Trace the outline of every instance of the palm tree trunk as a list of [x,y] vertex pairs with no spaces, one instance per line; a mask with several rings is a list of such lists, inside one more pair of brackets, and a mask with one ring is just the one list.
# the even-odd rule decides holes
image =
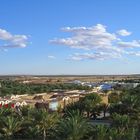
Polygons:
[[46,132],[44,128],[44,134],[43,132],[44,140],[46,140]]
[[104,119],[106,116],[106,111],[104,111],[103,113],[104,115]]
[[64,108],[63,106],[64,110],[66,106],[66,102],[64,98]]
[[87,118],[90,118],[90,113],[91,112],[87,111]]

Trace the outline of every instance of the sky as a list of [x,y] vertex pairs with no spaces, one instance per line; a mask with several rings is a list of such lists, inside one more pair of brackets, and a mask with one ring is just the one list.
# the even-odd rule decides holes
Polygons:
[[112,74],[140,74],[140,20],[139,16],[140,10],[140,0],[0,0],[0,75],[24,74],[25,75],[62,75],[69,74],[71,75],[76,74],[80,75]]

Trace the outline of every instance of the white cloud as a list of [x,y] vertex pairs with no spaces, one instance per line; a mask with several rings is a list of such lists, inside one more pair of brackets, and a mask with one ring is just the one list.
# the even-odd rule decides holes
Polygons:
[[49,55],[48,58],[51,59],[55,59],[56,57],[52,55]]
[[133,48],[140,47],[140,41],[133,40],[132,42],[125,42],[121,41],[123,42],[118,42],[118,46],[120,47],[127,48]]
[[124,29],[117,31],[118,34],[122,36],[128,36],[132,34],[132,33]]
[[0,39],[1,41],[5,41],[6,42],[2,45],[0,45],[0,48],[23,48],[27,46],[27,42],[28,38],[26,35],[14,35],[6,31],[7,30],[0,29]]
[[71,55],[69,59],[74,60],[83,60],[87,59],[96,60],[103,60],[111,58],[119,58],[122,56],[117,53],[111,53],[113,54],[109,53],[99,52],[97,53],[84,53],[82,54],[76,53],[72,55]]
[[92,49],[110,49],[111,45],[112,47],[112,42],[118,39],[115,34],[110,33],[106,31],[106,27],[100,24],[95,25],[97,26],[89,27],[79,27],[69,28],[71,27],[62,28],[62,31],[68,32],[72,32],[74,35],[74,36],[70,38],[54,39],[49,42],[62,45],[70,46],[69,47],[73,48],[89,50]]
[[126,52],[126,54],[136,56],[140,56],[140,51],[128,51],[130,52]]
[[[135,41],[130,41],[128,42],[124,41],[120,38],[119,37],[123,36],[127,36],[131,34],[131,32],[129,32],[126,30],[125,29],[117,31],[118,34],[122,36],[118,36],[117,34],[113,33],[107,31],[107,27],[101,24],[97,24],[96,26],[88,27],[66,27],[61,29],[62,31],[71,33],[71,37],[63,38],[57,38],[50,40],[50,43],[67,46],[67,47],[75,49],[79,49],[85,51],[83,54],[75,54],[71,56],[71,59],[75,60],[92,59],[97,59],[101,60],[115,58],[119,58],[123,56],[124,55],[131,55],[130,53],[126,53],[128,52],[132,49],[140,47],[140,41],[134,40]],[[90,49],[91,54],[85,52],[89,52]],[[139,54],[135,55],[138,56],[138,55]]]

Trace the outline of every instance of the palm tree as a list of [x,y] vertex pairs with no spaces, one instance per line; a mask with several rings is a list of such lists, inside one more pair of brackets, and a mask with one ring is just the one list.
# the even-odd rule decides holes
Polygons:
[[96,116],[95,112],[94,114],[93,111],[94,109],[98,107],[101,101],[101,97],[97,94],[96,93],[92,93],[84,97],[81,101],[84,105],[84,108],[87,113],[87,116],[89,119],[91,111],[94,116],[95,118]]
[[129,94],[125,96],[122,100],[122,105],[123,103],[126,107],[127,112],[128,110],[128,113],[133,113],[138,106],[139,108],[139,100],[138,96],[134,95],[129,95]]
[[57,139],[66,140],[80,140],[85,137],[88,131],[89,125],[89,123],[80,115],[82,114],[78,111],[72,111],[74,112],[70,112],[69,115],[70,116],[68,116],[64,119],[61,120],[58,126],[58,130],[56,132],[56,137]]
[[64,116],[70,115],[69,114],[70,112],[79,110],[79,113],[82,115],[84,111],[84,104],[82,102],[78,101],[76,102],[74,102],[67,105],[64,110]]
[[9,138],[14,136],[14,134],[21,130],[21,126],[22,122],[17,118],[15,118],[12,116],[8,116],[6,117],[2,117],[0,121],[2,122],[0,122],[1,126],[0,131],[3,135],[4,137]]
[[58,123],[58,118],[59,118],[57,113],[54,113],[50,114],[47,112],[45,111],[47,110],[38,110],[40,111],[36,111],[36,113],[34,117],[35,120],[34,121],[36,124],[36,128],[37,126],[40,130],[41,134],[43,134],[43,136],[44,140],[46,140],[47,135],[49,130],[54,129],[54,126],[55,128],[57,121]]
[[121,131],[121,133],[117,130],[119,129],[114,128],[110,128],[112,129],[109,129],[108,136],[108,140],[138,140],[136,137],[136,129],[135,128],[131,128],[127,130],[122,133]]
[[115,112],[112,116],[113,121],[112,126],[117,128],[121,130],[128,129],[130,124],[130,117],[127,115],[121,115],[116,113]]
[[117,133],[116,137],[121,140],[122,138],[122,140],[125,139],[131,140],[135,140],[136,136],[136,129],[131,121],[131,118],[127,115],[120,115],[115,113],[115,114],[112,115],[113,122],[112,125],[113,130],[112,128],[111,132],[116,133]]
[[24,132],[25,136],[25,138],[29,138],[34,140],[35,139],[40,137],[39,132],[40,134],[39,126],[38,128],[35,124],[34,126],[33,123],[31,123],[27,125],[23,128],[26,128]]
[[89,132],[88,136],[88,140],[108,140],[108,135],[109,127],[108,127],[104,125],[95,125],[97,126],[92,126]]
[[25,109],[25,107],[22,111],[23,115],[23,121],[24,119],[22,126],[22,130],[20,134],[24,134],[24,137],[22,135],[22,138],[25,138],[35,139],[40,137],[40,133],[39,126],[38,127],[37,122],[34,118],[35,114],[36,116],[35,109],[31,108],[28,110]]

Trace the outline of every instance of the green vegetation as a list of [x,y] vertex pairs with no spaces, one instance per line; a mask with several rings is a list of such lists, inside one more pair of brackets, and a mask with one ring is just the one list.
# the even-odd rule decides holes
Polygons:
[[0,92],[0,96],[2,96],[14,94],[33,94],[46,92],[50,92],[57,89],[58,90],[77,90],[75,89],[80,90],[90,90],[90,87],[86,86],[84,86],[73,84],[58,83],[54,84],[33,84],[31,83],[25,84],[14,81],[0,81],[1,85]]
[[[19,116],[13,109],[9,108],[0,108],[0,139],[19,140],[17,139],[24,140],[83,140],[139,140],[140,138],[140,86],[136,87],[137,88],[127,90],[123,90],[120,92],[114,92],[110,94],[109,99],[109,105],[102,103],[99,95],[94,93],[87,95],[76,102],[68,105],[62,110],[60,110],[57,112],[49,112],[43,109],[39,110],[35,108],[25,107],[21,109],[22,115],[23,116]],[[104,123],[108,120],[108,124]],[[101,122],[103,123],[96,123]]]

